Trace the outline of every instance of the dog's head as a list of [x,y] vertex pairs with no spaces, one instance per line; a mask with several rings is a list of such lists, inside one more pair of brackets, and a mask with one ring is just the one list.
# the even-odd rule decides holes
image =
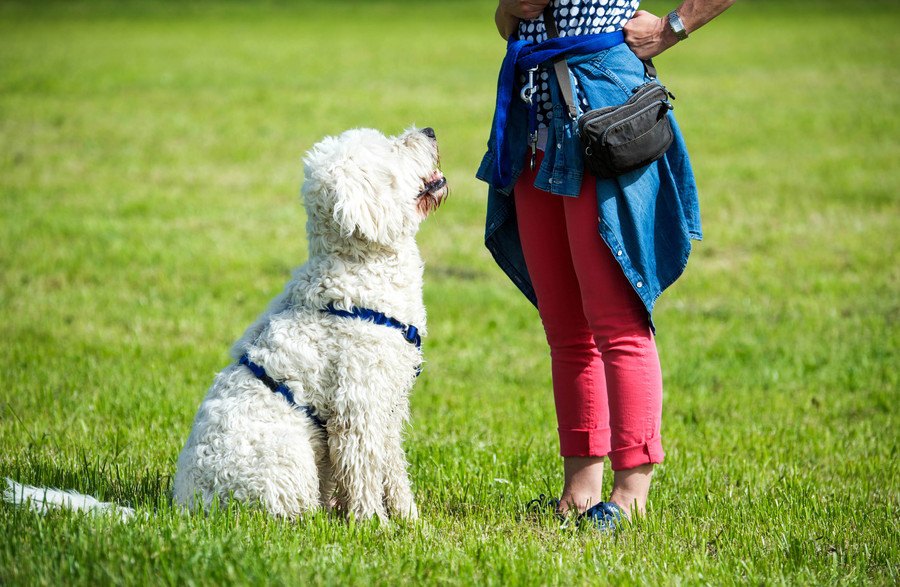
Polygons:
[[388,246],[405,236],[414,235],[421,221],[442,203],[447,194],[446,180],[439,169],[438,147],[433,129],[412,129],[397,137],[387,137],[373,129],[353,129],[335,137],[327,137],[313,147],[305,157],[305,180],[302,192],[309,221],[310,237],[335,232],[348,241],[361,240]]

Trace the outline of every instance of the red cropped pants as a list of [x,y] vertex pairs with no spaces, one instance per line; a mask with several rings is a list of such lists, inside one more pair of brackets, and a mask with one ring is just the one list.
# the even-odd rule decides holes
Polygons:
[[533,187],[535,173],[526,166],[515,187],[515,202],[519,232],[527,266],[537,297],[539,311],[550,349],[553,388],[562,456],[608,456],[614,471],[662,461],[664,456],[660,439],[662,400],[662,381],[659,360],[646,309],[598,232],[598,213],[595,178],[586,174],[578,197],[556,196]]

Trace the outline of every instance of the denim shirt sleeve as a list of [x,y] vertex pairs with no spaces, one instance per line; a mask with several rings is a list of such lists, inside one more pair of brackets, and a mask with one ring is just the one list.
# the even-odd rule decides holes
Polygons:
[[[651,316],[656,300],[684,272],[691,249],[690,240],[702,238],[697,188],[684,141],[674,117],[670,111],[675,139],[663,158],[645,167],[613,179],[597,179],[598,231]],[[510,116],[510,123],[507,129],[513,158],[513,182],[501,188],[489,187],[485,236],[485,243],[497,263],[529,300],[537,304],[522,252],[516,222],[513,188],[525,162],[527,150],[528,109],[519,101]],[[568,58],[570,76],[576,76],[591,109],[621,104],[630,96],[632,90],[646,81],[642,64],[626,45],[620,45],[606,51]],[[579,193],[584,167],[576,123],[564,113],[555,77],[550,75],[551,96],[554,106],[543,163],[535,181],[535,186],[556,195],[547,197],[575,196]],[[476,176],[490,184],[494,156],[489,147]]]

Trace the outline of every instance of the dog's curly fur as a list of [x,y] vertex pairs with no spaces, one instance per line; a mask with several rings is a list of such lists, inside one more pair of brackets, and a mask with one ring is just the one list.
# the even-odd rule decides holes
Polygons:
[[[275,516],[293,518],[317,508],[334,506],[358,518],[393,515],[415,518],[417,513],[400,439],[409,415],[409,395],[423,356],[399,331],[362,320],[338,317],[321,311],[330,303],[343,310],[355,306],[375,309],[426,332],[426,313],[422,298],[423,264],[414,239],[421,221],[445,196],[433,132],[412,129],[393,139],[373,130],[359,128],[319,142],[306,156],[302,193],[307,215],[309,261],[295,271],[285,289],[231,349],[235,360],[245,354],[293,392],[297,404],[311,406],[328,424],[322,432],[306,414],[296,409],[239,363],[228,367],[218,375],[198,411],[189,437],[178,461],[174,485],[174,502],[192,509],[208,507],[215,499],[256,503]],[[438,178],[439,188],[428,190]]]

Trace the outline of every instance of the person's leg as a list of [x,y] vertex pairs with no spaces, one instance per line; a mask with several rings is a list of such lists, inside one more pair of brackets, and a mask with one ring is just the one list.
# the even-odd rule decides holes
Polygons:
[[564,198],[533,188],[534,172],[526,170],[517,184],[515,191],[517,219],[523,250],[531,279],[537,295],[540,314],[550,348],[552,376],[561,454],[564,458],[565,483],[561,497],[560,512],[566,512],[572,503],[580,511],[601,500],[602,486],[603,456],[609,451],[608,413],[602,361],[581,307],[581,296],[571,259],[565,225]]
[[664,456],[660,440],[662,400],[662,381],[659,360],[646,309],[598,232],[597,221],[598,215],[595,179],[586,176],[579,198],[565,201],[567,232],[574,266],[579,282],[584,312],[602,358],[607,389],[611,435],[611,449],[608,455],[615,474],[611,500],[629,513],[636,504],[638,512],[644,510],[649,490],[653,464],[661,462]]

